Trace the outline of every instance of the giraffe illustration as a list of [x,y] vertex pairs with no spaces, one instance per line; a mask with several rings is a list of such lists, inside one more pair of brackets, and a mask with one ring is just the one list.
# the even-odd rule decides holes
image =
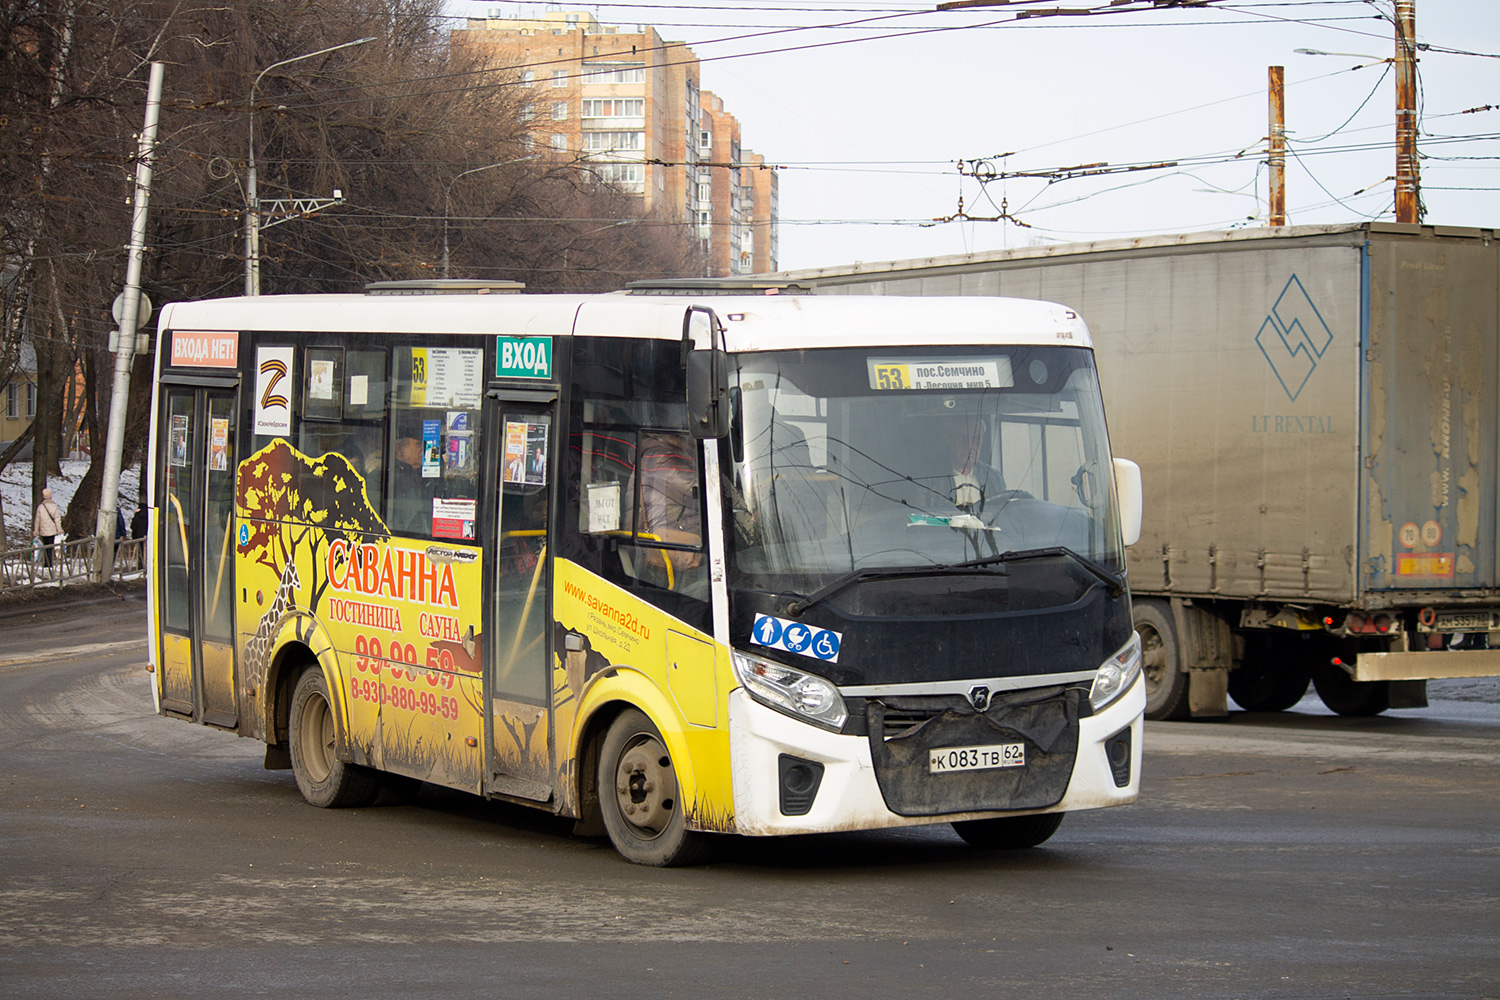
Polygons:
[[288,559],[271,605],[261,617],[254,635],[247,643],[245,649],[243,681],[248,689],[258,688],[265,677],[272,643],[281,619],[289,609],[295,606],[295,592],[302,586],[293,560]]

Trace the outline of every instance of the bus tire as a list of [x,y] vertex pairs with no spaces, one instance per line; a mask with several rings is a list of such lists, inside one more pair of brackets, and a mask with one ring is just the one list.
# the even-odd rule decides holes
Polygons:
[[1050,838],[1060,826],[1066,813],[1052,813],[1035,815],[955,822],[951,824],[956,833],[971,846],[982,849],[1001,850],[1016,850],[1036,847]]
[[612,844],[627,861],[648,866],[671,867],[691,865],[706,861],[711,847],[707,835],[687,830],[674,767],[658,729],[642,711],[628,707],[611,723],[602,742],[598,771],[598,798],[604,824]]
[[322,671],[314,666],[305,670],[298,679],[289,709],[289,742],[292,767],[298,788],[308,803],[323,808],[338,808],[366,805],[372,802],[381,789],[378,778],[372,771],[338,760],[336,723]]
[[1178,642],[1170,608],[1158,601],[1142,600],[1134,603],[1133,614],[1136,631],[1140,637],[1142,652],[1142,671],[1147,693],[1146,718],[1154,720],[1177,720],[1189,718],[1190,712],[1188,695],[1189,673],[1181,668]]
[[1313,671],[1313,684],[1320,698],[1328,708],[1340,716],[1353,717],[1365,717],[1377,715],[1388,709],[1390,701],[1389,682],[1381,681],[1358,682],[1352,679],[1342,667],[1329,663],[1317,665]]

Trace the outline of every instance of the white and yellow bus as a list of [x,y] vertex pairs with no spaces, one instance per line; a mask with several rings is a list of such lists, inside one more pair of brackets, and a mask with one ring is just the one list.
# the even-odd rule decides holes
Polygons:
[[1088,330],[1066,307],[1036,301],[712,293],[689,286],[591,296],[526,295],[472,283],[395,283],[358,295],[272,296],[170,304],[161,317],[153,422],[151,655],[158,712],[265,741],[267,768],[290,768],[304,797],[318,807],[356,806],[427,781],[576,818],[581,835],[607,835],[629,861],[665,866],[702,860],[717,834],[772,835],[949,823],[973,845],[1013,848],[1044,842],[1068,811],[1131,803],[1138,792],[1144,694],[1122,550],[1140,532],[1139,472],[1110,454]]

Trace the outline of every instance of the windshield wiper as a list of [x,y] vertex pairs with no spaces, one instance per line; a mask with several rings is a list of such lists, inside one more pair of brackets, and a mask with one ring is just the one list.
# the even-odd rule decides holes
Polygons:
[[1097,563],[1062,545],[1035,549],[1014,551],[954,564],[936,564],[918,567],[896,567],[856,569],[842,575],[810,595],[790,603],[785,610],[788,615],[796,616],[834,594],[856,583],[878,579],[962,574],[1013,561],[1022,561],[1061,556],[1069,557],[1107,585],[1110,597],[1118,597],[1123,591],[1124,575],[1113,573]]
[[981,568],[995,564],[1062,556],[1070,557],[1091,574],[1109,586],[1110,597],[1118,597],[1123,591],[1125,577],[1123,573],[1114,573],[1094,561],[1065,546],[1053,546],[1034,549],[1012,551],[953,565],[953,569]]

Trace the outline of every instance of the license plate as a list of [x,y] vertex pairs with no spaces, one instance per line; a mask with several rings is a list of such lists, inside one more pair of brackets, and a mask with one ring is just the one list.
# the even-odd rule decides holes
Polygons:
[[1433,631],[1443,632],[1448,631],[1479,630],[1486,631],[1491,629],[1492,615],[1488,612],[1451,612],[1438,614],[1432,627]]
[[996,745],[934,748],[929,750],[929,773],[942,773],[1025,766],[1025,743],[1012,743]]

